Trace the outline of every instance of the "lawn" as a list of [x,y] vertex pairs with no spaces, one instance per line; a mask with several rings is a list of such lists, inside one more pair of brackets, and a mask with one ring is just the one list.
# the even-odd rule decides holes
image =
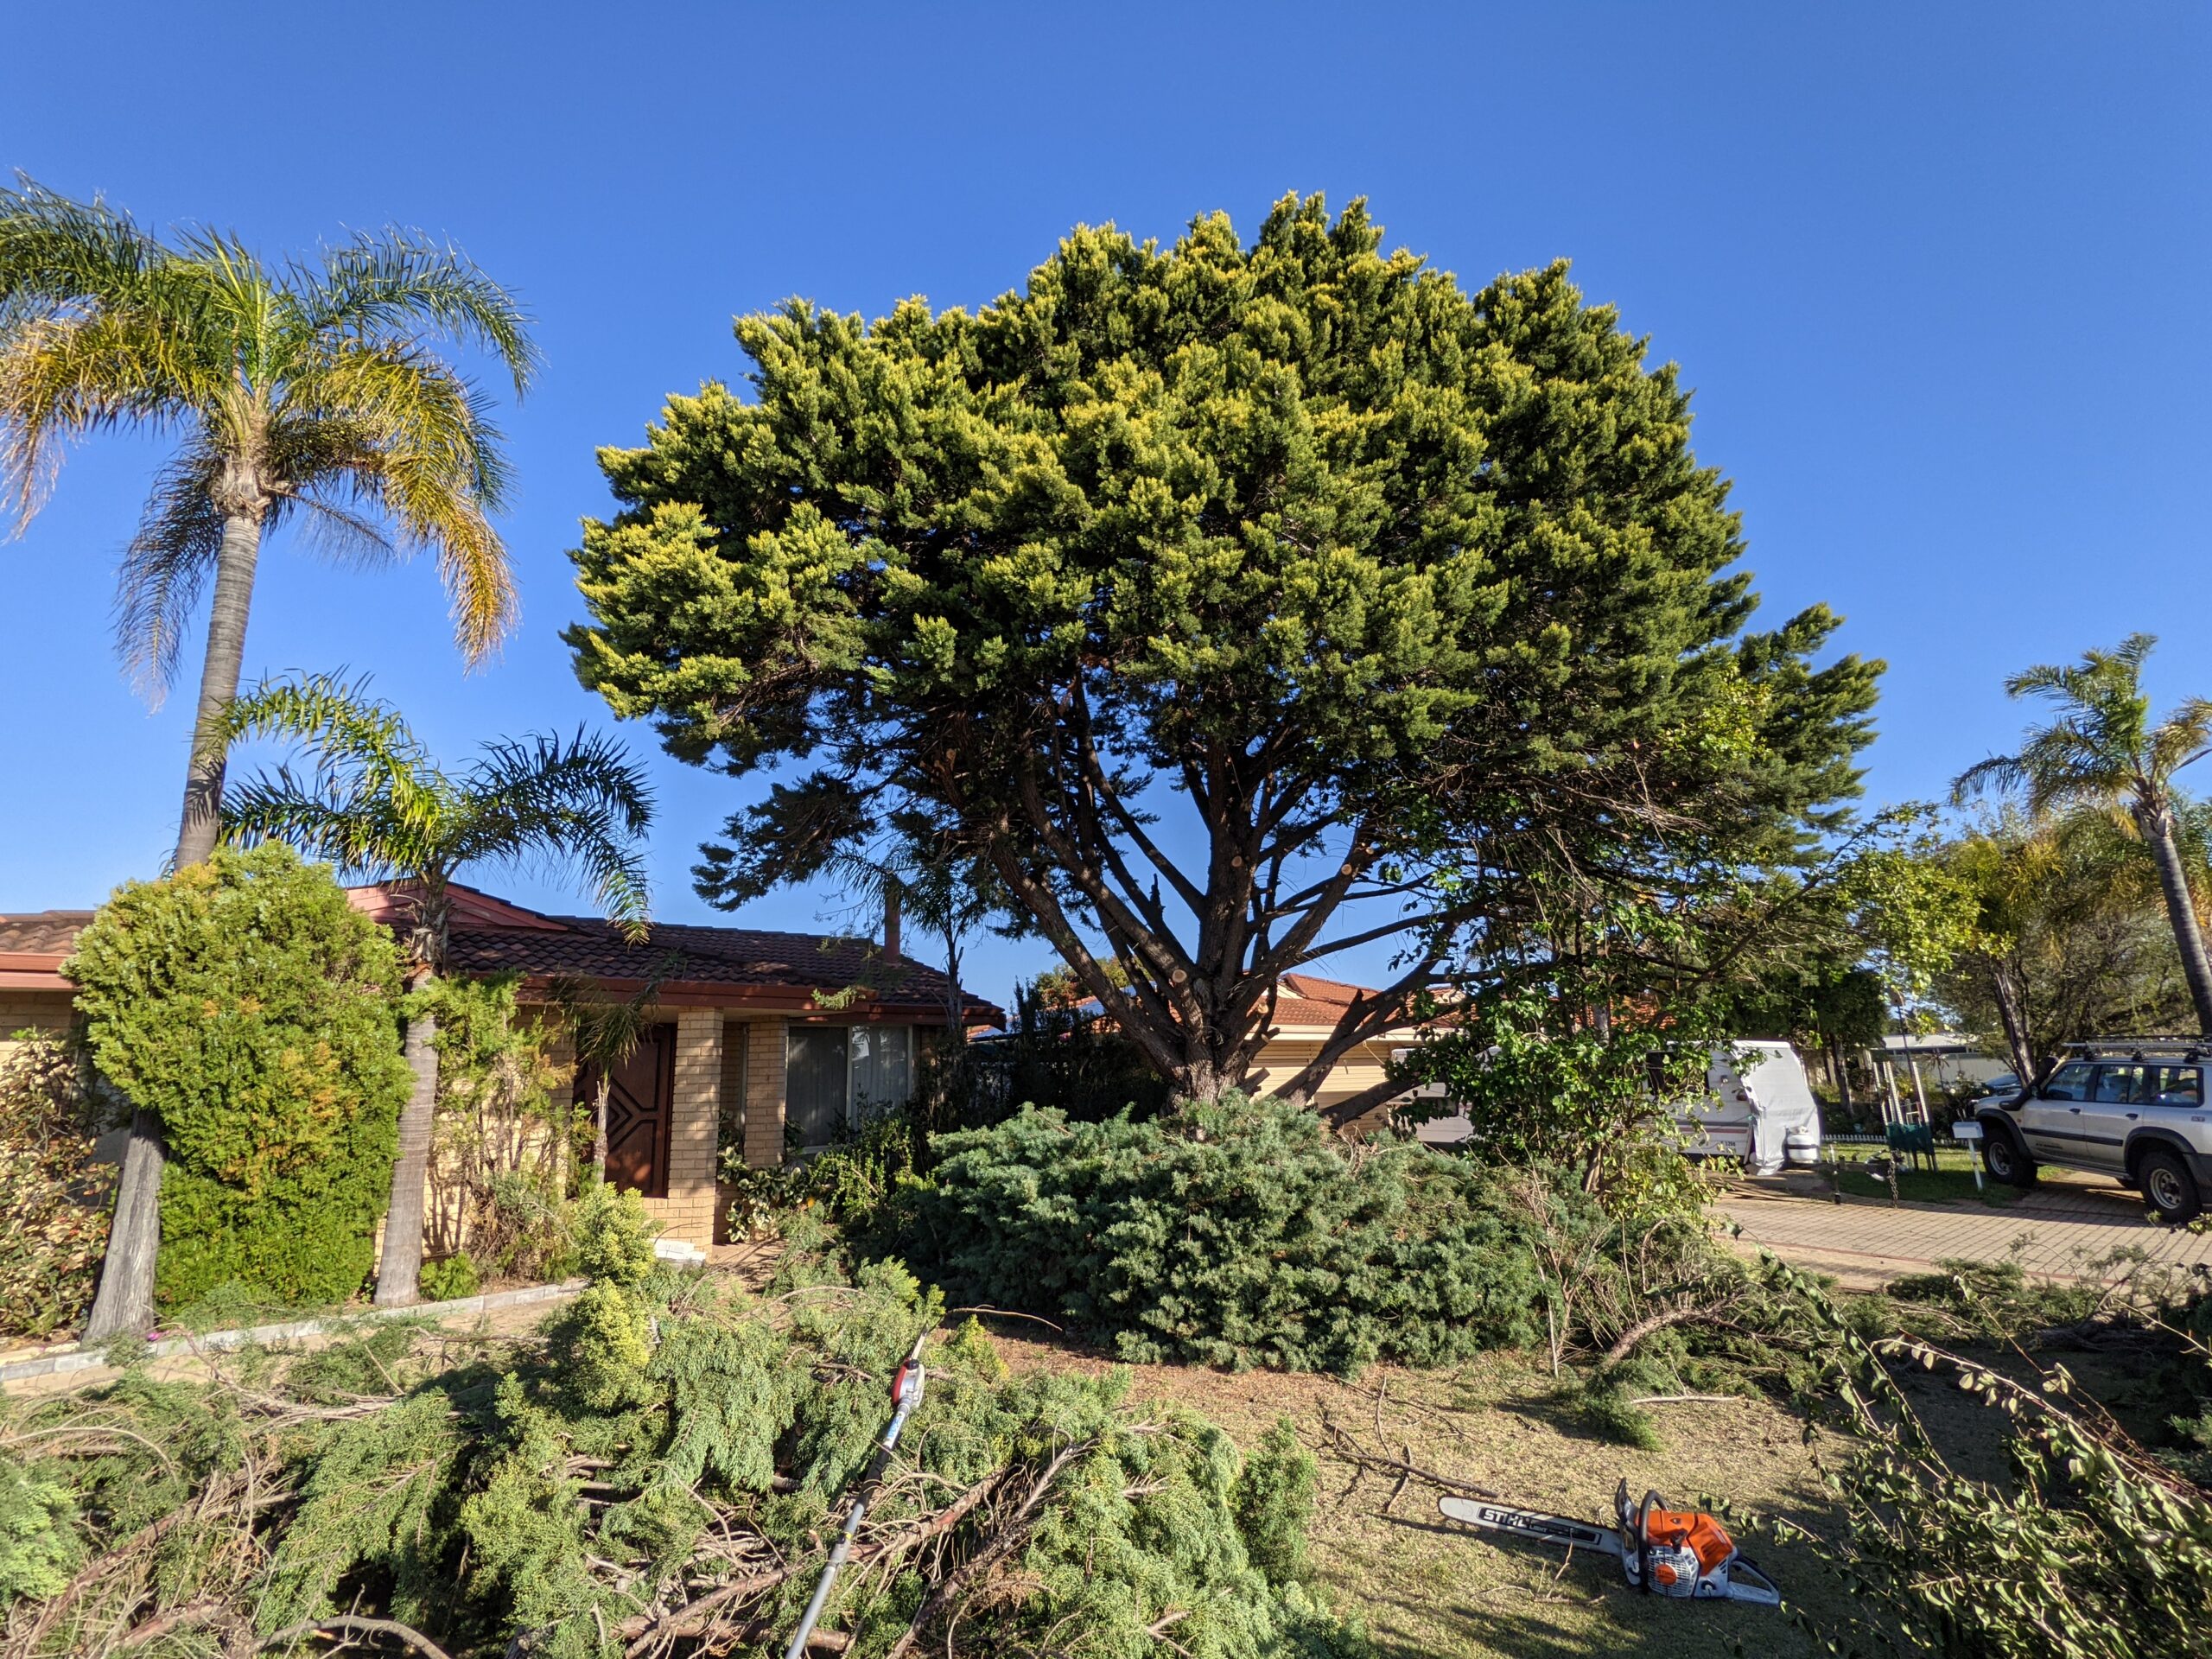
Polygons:
[[[1200,1410],[1249,1446],[1279,1417],[1288,1416],[1321,1462],[1320,1494],[1309,1558],[1320,1584],[1339,1610],[1357,1613],[1389,1659],[1433,1659],[1459,1655],[1539,1659],[1624,1655],[1705,1659],[1745,1652],[1784,1658],[1822,1651],[1792,1612],[1831,1628],[1852,1603],[1844,1586],[1802,1548],[1738,1539],[1783,1586],[1789,1605],[1781,1611],[1712,1603],[1670,1603],[1631,1592],[1612,1563],[1480,1536],[1442,1521],[1433,1510],[1435,1493],[1361,1468],[1336,1450],[1325,1426],[1333,1423],[1366,1448],[1490,1488],[1511,1500],[1598,1520],[1610,1514],[1615,1482],[1624,1476],[1636,1494],[1654,1486],[1678,1504],[1720,1498],[1745,1511],[1777,1513],[1827,1532],[1836,1513],[1817,1476],[1815,1451],[1834,1455],[1841,1443],[1822,1436],[1808,1446],[1802,1421],[1763,1399],[1658,1406],[1666,1449],[1642,1452],[1599,1438],[1560,1403],[1550,1378],[1516,1356],[1498,1355],[1446,1370],[1374,1367],[1355,1382],[1310,1374],[1230,1373],[1173,1366],[1134,1367],[1134,1398]],[[1014,1369],[1101,1369],[1109,1362],[1049,1343],[1000,1336],[999,1350]]]
[[[1976,1187],[1971,1153],[1965,1148],[1939,1144],[1935,1154],[1936,1169],[1930,1171],[1910,1160],[1897,1170],[1896,1196],[1907,1202],[1976,1202],[1998,1208],[2017,1203],[2022,1191],[1993,1180],[1984,1171],[1980,1190]],[[1847,1198],[1886,1198],[1891,1192],[1885,1177],[1869,1173],[1864,1166],[1868,1160],[1887,1156],[1878,1147],[1835,1147],[1834,1179],[1837,1190]]]

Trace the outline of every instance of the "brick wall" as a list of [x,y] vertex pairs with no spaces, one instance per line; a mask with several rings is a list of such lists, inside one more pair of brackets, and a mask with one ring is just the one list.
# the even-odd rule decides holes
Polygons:
[[645,1208],[669,1236],[704,1247],[711,1243],[716,1201],[715,1172],[719,1096],[722,1066],[722,1017],[719,1010],[682,1010],[677,1018],[670,1129],[667,1197],[645,1200]]
[[20,1030],[35,1029],[60,1034],[67,1030],[73,1017],[73,995],[69,992],[0,988],[0,1041],[4,1041]]
[[754,1167],[775,1166],[784,1161],[786,1042],[785,1020],[777,1018],[752,1021],[747,1034],[747,1092],[744,1134],[745,1160]]

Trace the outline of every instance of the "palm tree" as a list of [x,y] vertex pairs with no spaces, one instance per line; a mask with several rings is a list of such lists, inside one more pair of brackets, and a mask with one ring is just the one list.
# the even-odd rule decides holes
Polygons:
[[[645,937],[646,886],[638,840],[650,822],[651,801],[641,772],[618,743],[580,733],[566,744],[549,736],[489,743],[466,770],[449,775],[433,761],[396,710],[331,676],[264,683],[228,705],[219,733],[226,744],[245,737],[286,737],[304,744],[315,764],[305,777],[283,766],[231,788],[221,803],[225,838],[242,842],[277,838],[359,879],[392,881],[410,923],[404,939],[414,986],[442,974],[447,964],[453,878],[465,868],[493,862],[569,868],[633,940]],[[434,1016],[418,1010],[408,1020],[404,1046],[415,1084],[403,1116],[375,1298],[378,1306],[405,1306],[416,1300],[438,1065]]]
[[[164,243],[104,202],[69,200],[18,175],[18,188],[0,190],[0,493],[12,498],[20,535],[51,487],[65,443],[99,430],[130,426],[176,437],[178,450],[160,474],[122,564],[116,608],[118,644],[134,677],[157,702],[173,676],[190,614],[213,575],[213,594],[174,864],[179,869],[204,860],[215,842],[225,761],[217,730],[238,681],[256,568],[264,532],[296,513],[328,553],[373,561],[432,550],[439,560],[464,656],[480,662],[513,625],[518,604],[506,554],[487,518],[503,498],[506,473],[482,392],[426,346],[442,337],[498,358],[521,392],[537,360],[517,302],[456,251],[407,232],[362,236],[324,253],[319,264],[268,265],[233,236],[191,230]],[[163,1147],[159,1124],[142,1112],[134,1122],[88,1341],[149,1322]]]
[[2133,827],[2152,855],[2201,1032],[2212,1035],[2212,971],[2176,833],[2175,774],[2212,750],[2212,699],[2189,697],[2155,725],[2140,681],[2142,665],[2156,643],[2154,635],[2136,632],[2113,652],[2089,651],[2078,664],[2032,666],[2005,682],[2009,696],[2037,696],[2059,711],[2050,724],[2030,729],[2018,754],[1988,758],[1961,774],[1954,785],[1954,800],[1960,803],[1983,788],[2021,791],[2032,817],[2079,807],[2102,810]]

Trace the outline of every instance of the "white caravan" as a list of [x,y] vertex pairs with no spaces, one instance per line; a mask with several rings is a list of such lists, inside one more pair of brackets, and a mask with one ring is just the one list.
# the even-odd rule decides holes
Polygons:
[[1801,1060],[1788,1042],[1766,1040],[1740,1040],[1713,1048],[1705,1096],[1676,1108],[1684,1151],[1692,1155],[1726,1155],[1739,1158],[1752,1173],[1772,1175],[1789,1163],[1811,1165],[1817,1160],[1821,1137],[1818,1105]]

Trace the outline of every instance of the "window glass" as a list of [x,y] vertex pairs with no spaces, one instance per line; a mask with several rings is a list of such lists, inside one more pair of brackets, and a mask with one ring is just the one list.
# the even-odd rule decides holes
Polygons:
[[851,1096],[854,1118],[856,1122],[906,1104],[913,1091],[912,1032],[910,1027],[855,1026],[850,1033]]
[[2099,1068],[2091,1099],[2101,1103],[2135,1104],[2144,1098],[2146,1080],[2155,1075],[2157,1069],[2139,1065],[2108,1065]]
[[2086,1096],[2094,1068],[2087,1063],[2075,1062],[2062,1066],[2051,1077],[2040,1092],[2041,1098],[2060,1100],[2080,1100]]
[[2151,1097],[2152,1103],[2169,1106],[2199,1107],[2203,1103],[2201,1069],[2195,1065],[2166,1065],[2158,1081],[2156,1094]]
[[834,1026],[793,1026],[790,1027],[787,1053],[786,1104],[787,1125],[796,1133],[802,1146],[811,1150],[829,1145],[848,1123],[848,1078],[847,1027]]

